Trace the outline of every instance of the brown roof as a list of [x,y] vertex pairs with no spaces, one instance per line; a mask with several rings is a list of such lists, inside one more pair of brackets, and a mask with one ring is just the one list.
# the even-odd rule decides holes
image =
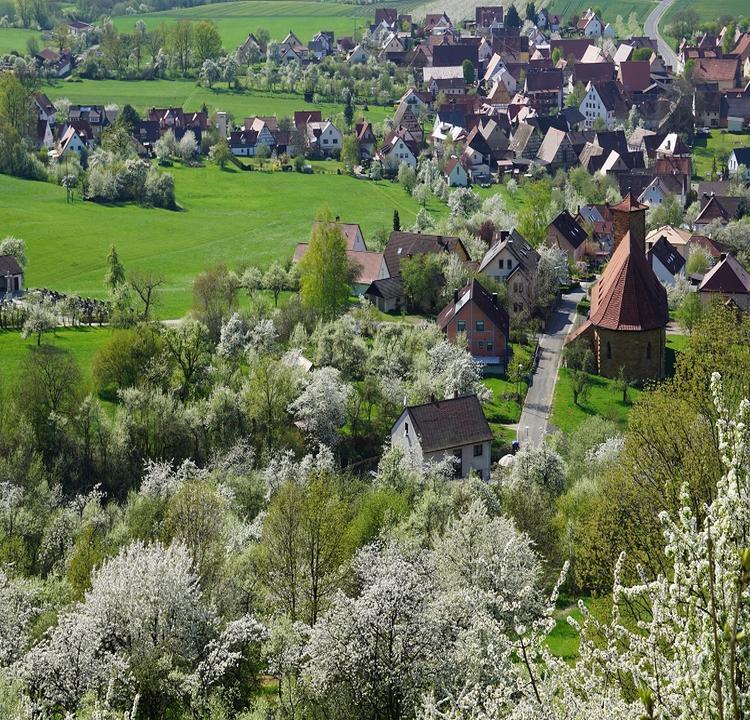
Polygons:
[[[355,282],[362,283],[371,283],[378,279],[384,254],[372,251],[358,251],[349,249],[347,252],[347,257],[358,269]],[[295,247],[293,259],[295,263],[300,261],[305,255],[309,247],[309,243],[298,243]]]
[[596,82],[610,80],[614,79],[614,65],[610,62],[593,62],[591,63],[576,63],[573,69],[573,79],[576,83],[580,82],[584,85],[590,81]]
[[10,255],[0,255],[0,276],[11,275],[18,275],[23,274],[23,271],[15,257]]
[[657,278],[637,242],[627,232],[615,251],[602,276],[592,289],[590,323],[595,326],[612,330],[631,331],[651,330],[665,327],[669,320],[666,291]]
[[412,255],[425,254],[436,254],[446,252],[455,252],[459,249],[468,259],[468,255],[459,237],[424,234],[401,231],[392,231],[383,254],[390,277],[394,277],[400,274],[400,261]]
[[726,245],[704,235],[694,235],[690,237],[690,242],[700,246],[714,259],[720,259],[722,254],[726,254],[729,249]]
[[651,83],[650,63],[647,59],[643,61],[626,61],[620,63],[619,74],[619,78],[625,92],[643,92]]
[[436,320],[438,327],[442,330],[451,322],[465,305],[470,302],[475,304],[494,325],[498,329],[503,332],[507,340],[509,332],[509,316],[495,301],[493,297],[475,278],[463,287],[458,293],[458,298],[448,303],[439,314]]
[[429,453],[474,444],[491,441],[493,437],[476,394],[407,407],[405,411],[410,417],[424,453]]
[[700,58],[695,61],[694,72],[694,79],[698,81],[734,81],[738,73],[739,61],[737,58]]
[[612,210],[631,212],[641,210],[647,210],[648,206],[639,202],[632,192],[628,192],[621,202],[616,205],[612,206]]
[[731,254],[727,256],[707,272],[698,288],[699,292],[708,292],[742,294],[750,293],[750,275],[740,263]]

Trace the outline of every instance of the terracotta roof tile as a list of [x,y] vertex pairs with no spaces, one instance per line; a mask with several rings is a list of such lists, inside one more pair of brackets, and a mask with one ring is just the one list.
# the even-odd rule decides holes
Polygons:
[[594,326],[612,330],[631,331],[651,330],[665,327],[669,321],[666,291],[657,278],[649,264],[645,255],[628,232],[616,249],[602,276],[592,289],[590,322]]

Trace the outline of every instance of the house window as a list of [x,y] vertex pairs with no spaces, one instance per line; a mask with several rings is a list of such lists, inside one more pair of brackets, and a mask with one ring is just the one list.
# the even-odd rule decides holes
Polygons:
[[478,444],[473,446],[473,456],[475,457],[479,457],[483,456],[483,446],[482,444]]
[[647,359],[651,359],[652,349],[650,340],[647,344],[646,353],[646,357]]
[[326,145],[328,144],[328,140],[325,138],[323,138],[323,144]]
[[608,340],[607,345],[607,359],[612,359],[612,353],[611,344]]
[[457,321],[457,331],[460,332],[464,332],[466,328],[466,323],[464,320],[461,320]]
[[498,267],[501,269],[505,268],[504,267],[504,261],[503,259],[499,259],[498,263]]
[[494,343],[492,342],[487,342],[486,345],[486,349],[488,352],[492,352],[494,349]]
[[332,141],[332,144],[335,145],[337,144],[337,140],[335,137]]
[[404,427],[404,434],[408,436],[409,432],[409,426],[408,422],[405,422]]
[[507,268],[510,269],[512,268],[512,259],[508,259],[507,262]]
[[479,350],[484,350],[484,341],[480,341],[479,340],[478,345]]
[[475,330],[479,332],[484,331],[485,327],[484,321],[482,320],[477,320],[475,324]]

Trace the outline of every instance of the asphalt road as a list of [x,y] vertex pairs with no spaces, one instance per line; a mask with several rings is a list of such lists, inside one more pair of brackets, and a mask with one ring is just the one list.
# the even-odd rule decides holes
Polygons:
[[549,431],[549,419],[558,371],[560,364],[564,340],[572,328],[576,313],[576,305],[584,295],[583,290],[564,295],[553,316],[546,331],[540,338],[540,359],[525,401],[518,427],[518,436],[521,443],[530,442],[537,444],[542,441]]
[[661,0],[648,16],[644,24],[644,30],[646,35],[652,39],[656,39],[659,52],[667,65],[671,66],[674,72],[678,73],[682,71],[682,65],[676,53],[669,44],[659,33],[659,24],[661,19],[674,2],[674,0]]

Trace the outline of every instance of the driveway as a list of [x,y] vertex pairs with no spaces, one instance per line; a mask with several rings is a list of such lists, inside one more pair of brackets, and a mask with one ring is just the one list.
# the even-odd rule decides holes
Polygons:
[[661,0],[647,18],[644,24],[644,31],[647,36],[656,40],[659,52],[666,64],[672,67],[674,73],[679,73],[682,71],[682,64],[674,50],[664,38],[659,33],[659,24],[661,19],[674,2],[676,0]]
[[548,325],[547,331],[540,337],[540,353],[538,365],[526,397],[518,427],[518,436],[521,443],[530,442],[537,444],[542,441],[549,431],[549,419],[564,341],[573,326],[576,313],[576,305],[585,296],[583,290],[564,295]]

